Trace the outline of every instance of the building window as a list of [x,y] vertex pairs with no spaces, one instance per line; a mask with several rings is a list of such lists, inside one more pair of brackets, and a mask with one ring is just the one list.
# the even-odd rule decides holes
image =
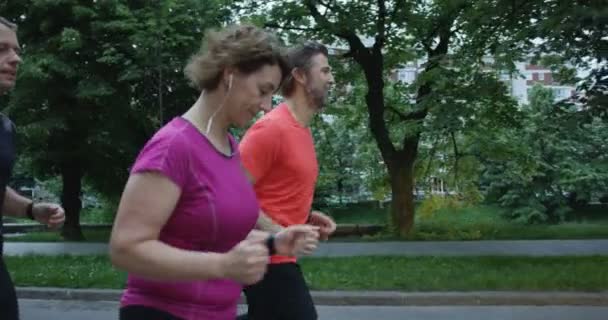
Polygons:
[[553,96],[554,94],[555,99],[564,99],[570,97],[570,90],[565,88],[552,88]]
[[499,80],[504,81],[510,80],[511,76],[509,72],[505,71],[501,71],[499,75]]
[[398,72],[397,80],[408,84],[413,83],[416,77],[416,72],[413,70],[408,70],[400,69]]

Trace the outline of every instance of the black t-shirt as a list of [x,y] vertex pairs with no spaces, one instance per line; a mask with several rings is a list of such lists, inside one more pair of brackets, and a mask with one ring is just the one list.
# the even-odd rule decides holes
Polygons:
[[[5,193],[12,171],[15,160],[15,128],[11,120],[3,114],[0,114],[0,220],[2,217],[2,210],[4,203]],[[0,221],[0,256],[3,252],[3,244],[2,221]]]

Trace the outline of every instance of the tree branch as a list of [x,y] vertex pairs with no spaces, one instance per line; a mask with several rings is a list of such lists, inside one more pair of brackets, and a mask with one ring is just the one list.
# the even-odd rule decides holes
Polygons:
[[[443,37],[449,38],[455,31],[450,31],[457,17],[470,5],[468,1],[462,1],[459,6],[452,10],[448,11],[437,19],[435,27],[432,31],[428,33],[426,39],[422,41],[423,45],[429,51],[427,47],[431,48],[428,42],[433,40],[436,36]],[[442,43],[440,38],[440,44],[438,46]]]
[[496,33],[500,27],[503,27],[503,24],[509,20],[513,16],[530,1],[524,0],[518,3],[514,0],[513,0],[513,6],[511,12],[502,18],[500,23],[493,23],[489,30],[483,33],[487,35],[486,38],[481,41],[481,46],[484,47],[484,52],[487,48],[485,44],[490,37],[496,36]]
[[387,109],[394,113],[403,121],[404,121],[408,120],[407,116],[403,113],[395,108],[394,106],[390,105],[386,105],[386,109]]
[[423,176],[424,177],[423,179],[425,182],[428,178],[430,171],[432,163],[432,161],[435,155],[436,149],[438,143],[440,138],[439,135],[437,135],[429,153],[429,159],[425,172]]
[[321,28],[314,28],[294,27],[289,27],[282,25],[277,24],[279,23],[273,22],[268,22],[264,24],[264,27],[269,28],[279,29],[286,30],[292,30],[308,32],[318,32],[322,30]]
[[421,43],[424,48],[426,52],[431,52],[433,50],[431,46],[427,43],[425,41],[421,42]]
[[396,109],[394,106],[390,105],[386,105],[385,107],[388,111],[389,110],[398,116],[400,120],[404,121],[421,120],[425,118],[428,112],[426,109],[407,113],[404,113]]
[[382,94],[384,85],[382,74],[382,70],[383,58],[381,48],[377,45],[382,45],[384,40],[374,44],[375,51],[370,50],[366,48],[361,40],[357,35],[354,28],[352,28],[348,25],[339,25],[330,21],[321,14],[316,6],[318,0],[304,0],[305,5],[319,27],[327,31],[337,37],[345,40],[348,42],[350,50],[347,55],[351,56],[362,68],[364,72],[368,86],[368,92],[366,96],[366,103],[368,108],[370,129],[375,138],[383,157],[387,163],[392,163],[395,152],[395,147],[391,141],[390,136],[384,118],[385,107]]
[[408,121],[411,120],[421,120],[425,118],[428,113],[428,111],[425,107],[425,109],[420,110],[408,113],[409,114],[404,115],[404,120]]
[[354,51],[350,50],[349,51],[343,54],[342,53],[342,58],[352,58],[354,57],[353,52]]
[[374,51],[379,52],[385,44],[386,38],[386,19],[387,13],[385,0],[377,0],[378,10],[378,15],[376,23],[376,28],[377,26],[378,33],[375,40],[374,47]]
[[316,7],[317,0],[305,0],[305,4],[308,9],[315,20],[320,26],[320,29],[325,29],[336,36],[347,41],[353,58],[365,68],[369,59],[369,53],[358,36],[352,30],[344,28],[340,28],[328,20],[320,13]]
[[400,8],[405,5],[405,1],[403,0],[397,0],[396,2],[395,0],[395,5],[393,10],[390,15],[390,21],[395,21],[399,8]]
[[332,5],[328,4],[321,0],[318,0],[319,4],[320,4],[326,8],[333,11],[337,11],[338,8]]
[[458,169],[460,155],[459,153],[454,131],[451,131],[450,133],[453,146],[454,158],[454,184],[456,191],[459,191],[458,184],[458,173],[459,167]]

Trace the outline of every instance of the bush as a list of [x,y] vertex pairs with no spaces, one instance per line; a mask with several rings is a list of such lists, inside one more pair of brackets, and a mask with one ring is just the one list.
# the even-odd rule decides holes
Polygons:
[[422,201],[417,211],[417,215],[422,219],[427,219],[433,217],[436,212],[443,209],[448,209],[452,210],[459,209],[463,207],[462,201],[455,196],[451,196],[431,195]]
[[462,206],[461,208],[453,209],[446,208],[437,210],[431,217],[423,217],[419,215],[415,225],[415,230],[409,238],[416,240],[475,240],[491,238],[498,233],[501,228],[509,223],[502,215],[503,211],[495,207],[477,206]]

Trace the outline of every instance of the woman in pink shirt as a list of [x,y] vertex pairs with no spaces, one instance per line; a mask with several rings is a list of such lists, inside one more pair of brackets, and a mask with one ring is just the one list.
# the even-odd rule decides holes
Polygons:
[[271,98],[289,71],[282,56],[280,47],[273,36],[253,26],[234,26],[222,31],[208,33],[204,46],[185,68],[186,75],[201,92],[200,97],[185,114],[170,121],[149,140],[136,159],[121,199],[110,242],[110,254],[114,265],[129,272],[126,288],[121,300],[120,319],[186,319],[234,319],[242,286],[260,281],[266,271],[270,252],[287,255],[308,254],[317,246],[318,232],[314,227],[303,225],[288,228],[273,237],[254,229],[259,212],[256,196],[242,169],[237,144],[227,130],[232,126],[244,127],[260,110],[269,111]]

